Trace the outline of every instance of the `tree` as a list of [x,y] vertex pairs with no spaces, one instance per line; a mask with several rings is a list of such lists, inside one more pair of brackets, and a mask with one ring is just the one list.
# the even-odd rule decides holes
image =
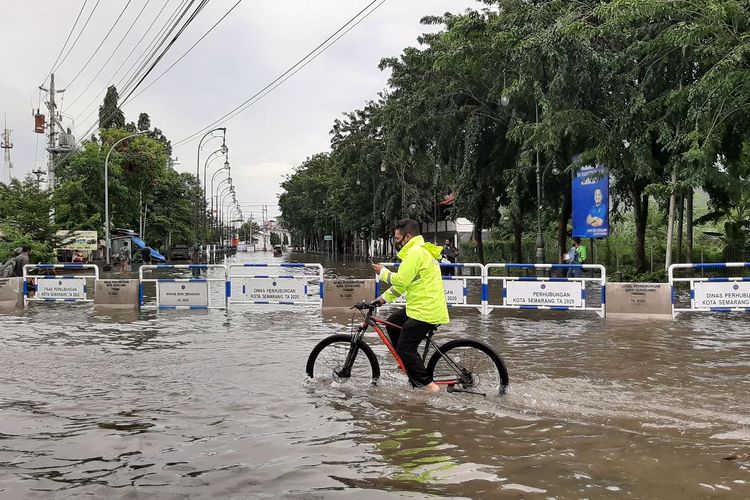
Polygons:
[[118,105],[119,96],[116,87],[113,85],[108,87],[103,103],[99,108],[99,129],[118,128],[125,128],[125,117]]
[[147,131],[151,129],[151,124],[149,116],[147,113],[140,113],[138,118],[137,127],[138,131]]
[[14,178],[8,186],[0,182],[0,262],[4,262],[9,258],[15,255],[14,250],[25,245],[31,246],[34,262],[51,262],[53,257],[53,250],[55,245],[54,236],[55,229],[51,223],[50,218],[51,201],[46,191],[39,189],[35,180],[29,176],[22,181]]

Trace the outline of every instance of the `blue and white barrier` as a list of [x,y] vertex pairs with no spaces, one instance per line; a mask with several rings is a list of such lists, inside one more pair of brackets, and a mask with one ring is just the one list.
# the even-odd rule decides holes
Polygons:
[[227,265],[228,287],[230,291],[229,304],[234,305],[238,304],[253,305],[271,304],[284,305],[322,305],[324,272],[322,265],[317,263],[252,263],[231,264]]
[[[442,276],[443,286],[445,293],[448,307],[453,308],[475,308],[484,314],[486,302],[484,281],[485,269],[483,265],[478,263],[440,263],[441,269],[450,269],[454,270],[455,275]],[[469,284],[473,282],[476,286],[478,297],[475,297],[473,303],[469,293]],[[477,276],[465,276],[462,274],[463,269],[477,269],[479,272]],[[376,296],[380,296],[384,288],[376,274]],[[382,266],[398,268],[400,264],[393,262],[382,263]],[[405,302],[403,298],[399,298],[394,304],[404,304]]]
[[[99,271],[97,265],[87,264],[67,263],[65,264],[26,264],[23,269],[23,301],[25,306],[31,302],[93,303],[94,282],[99,279]],[[32,275],[28,272],[34,269],[54,272],[50,275]],[[56,270],[71,271],[76,271],[75,273],[58,275]],[[92,270],[92,273],[80,273],[87,270]]]
[[[545,264],[526,264],[495,263],[484,266],[484,276],[483,297],[484,305],[483,314],[488,314],[495,309],[522,309],[572,311],[594,311],[601,317],[606,317],[606,269],[601,265]],[[491,276],[491,269],[511,270],[516,269],[560,271],[567,273],[571,270],[578,271],[579,276],[573,277],[535,276]],[[592,306],[587,301],[587,283],[596,283],[600,284],[601,301],[598,306]],[[502,289],[500,303],[491,301],[491,283],[500,283]],[[584,270],[597,270],[601,276],[593,278],[580,276]]]
[[[155,308],[163,310],[173,310],[188,309],[193,310],[226,309],[231,289],[227,276],[226,266],[217,264],[197,264],[181,265],[159,264],[157,265],[142,265],[139,270],[139,304],[141,308]],[[161,270],[200,270],[206,272],[206,277],[150,278],[144,278],[144,272],[152,272]],[[146,302],[145,291],[146,284],[154,283],[155,290],[154,302]],[[211,300],[214,293],[222,297],[221,304]],[[215,269],[222,271],[211,276],[210,271]]]
[[[672,316],[674,317],[683,312],[750,312],[750,262],[730,262],[724,263],[674,264],[669,267],[668,272],[669,282],[672,292]],[[686,269],[697,270],[744,269],[746,276],[724,277],[675,277],[675,271]],[[690,307],[680,307],[675,286],[680,283],[689,283]]]

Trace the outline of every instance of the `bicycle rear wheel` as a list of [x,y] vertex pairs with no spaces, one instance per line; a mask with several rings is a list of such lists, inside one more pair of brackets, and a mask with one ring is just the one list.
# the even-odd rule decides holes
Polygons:
[[329,336],[318,343],[309,355],[306,367],[306,375],[317,380],[329,380],[330,382],[367,385],[376,385],[380,376],[379,365],[376,356],[370,347],[361,340],[357,343],[353,361],[347,370],[346,363],[352,349],[351,335],[340,334]]
[[430,359],[426,368],[427,372],[436,383],[449,386],[459,390],[483,393],[495,393],[504,394],[509,384],[509,376],[502,358],[488,345],[478,341],[467,339],[458,339],[449,342],[439,347],[439,351],[434,353]]

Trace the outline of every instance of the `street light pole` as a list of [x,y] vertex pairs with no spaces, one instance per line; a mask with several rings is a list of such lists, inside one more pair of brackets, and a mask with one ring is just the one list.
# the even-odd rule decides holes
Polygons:
[[[228,148],[224,142],[218,150],[214,151],[204,163],[203,191],[204,197],[204,205],[207,209],[208,203],[208,195],[206,191],[207,185],[207,173],[208,165],[216,158],[222,155],[226,157],[225,163],[228,162]],[[206,235],[207,231],[207,221],[208,217],[206,217],[204,208],[203,218],[204,240],[208,237]],[[217,156],[213,156],[217,153],[221,153]]]
[[[225,140],[226,131],[226,127],[217,127],[205,133],[199,142],[197,152],[196,177],[196,181],[200,187],[200,154],[202,149],[203,141],[210,135],[214,132],[218,131],[222,131],[224,139]],[[198,233],[200,222],[200,217],[198,211],[198,207],[196,207],[196,246],[198,239]],[[205,186],[204,189],[205,192]]]
[[111,244],[110,239],[110,235],[109,206],[108,179],[108,163],[111,153],[118,144],[126,140],[148,132],[149,131],[141,131],[122,138],[115,142],[110,148],[105,159],[104,172],[105,205],[105,234],[106,246],[105,250],[106,256],[106,265],[107,269],[111,269],[110,262],[110,248]]
[[211,218],[211,227],[212,239],[214,234],[214,221],[215,217],[214,210],[214,181],[217,174],[225,170],[226,170],[230,180],[231,178],[231,171],[229,162],[225,160],[224,166],[220,168],[212,175],[211,184],[211,188],[209,194],[211,198],[211,210],[210,214]]
[[[540,151],[537,143],[536,152],[536,173],[537,195],[537,230],[536,253],[536,263],[543,263],[545,259],[544,256],[544,249],[545,245],[542,230],[542,210],[541,187]],[[536,127],[535,132],[538,128],[539,120],[538,102],[535,102],[535,119]]]

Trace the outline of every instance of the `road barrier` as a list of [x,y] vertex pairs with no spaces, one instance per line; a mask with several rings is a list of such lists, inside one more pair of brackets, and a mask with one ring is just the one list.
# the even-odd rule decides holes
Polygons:
[[[484,314],[484,309],[486,302],[484,280],[485,270],[483,265],[478,263],[440,263],[441,269],[446,269],[453,270],[453,275],[443,275],[442,280],[448,306],[452,308],[475,308]],[[463,269],[477,269],[480,274],[476,275],[463,276]],[[376,274],[376,296],[380,296],[382,285]],[[383,266],[399,268],[400,263],[392,262],[382,263]],[[475,288],[477,293],[470,296],[469,283],[477,285]],[[404,299],[400,298],[393,304],[404,304]]]
[[[594,311],[601,317],[606,317],[606,269],[601,265],[491,263],[484,266],[483,314],[488,314],[495,309],[523,309],[569,311]],[[584,272],[588,270],[599,271],[600,277],[513,276],[491,276],[491,269],[511,270],[516,269],[547,272],[577,270]],[[588,301],[587,283],[598,283],[601,288],[601,301],[599,305],[591,305]],[[501,303],[492,303],[491,284],[498,282],[502,285]]]
[[[139,270],[139,304],[141,308],[155,308],[163,310],[188,309],[193,310],[226,309],[231,292],[230,283],[227,278],[227,271],[226,266],[217,264],[201,264],[179,265],[160,264],[156,265],[142,265]],[[175,270],[206,271],[206,277],[152,278],[144,278],[144,272],[151,272],[160,270]],[[154,303],[146,303],[145,292],[146,283],[154,283],[155,288]],[[220,304],[216,304],[212,299],[213,292],[217,292],[223,299]],[[213,269],[221,270],[219,277],[210,277],[209,272]]]
[[[23,269],[23,302],[25,307],[29,302],[53,302],[76,303],[89,303],[94,301],[93,296],[89,299],[89,291],[93,292],[93,285],[99,278],[99,271],[97,266],[92,264],[26,264]],[[94,272],[90,274],[83,274],[79,272],[72,274],[56,275],[55,270],[78,271],[90,270]],[[41,271],[52,272],[52,274],[28,274],[33,269]],[[91,285],[86,282],[92,280]]]
[[[672,318],[683,312],[750,312],[750,276],[717,277],[675,277],[675,270],[704,270],[708,269],[715,270],[740,269],[747,270],[750,266],[750,262],[730,262],[721,263],[672,264],[668,269],[669,282],[672,292]],[[676,286],[681,283],[689,283],[690,307],[679,307]]]
[[324,270],[321,264],[313,263],[242,263],[227,265],[228,287],[230,291],[229,304],[233,305],[250,304],[308,305],[321,306],[324,292]]

